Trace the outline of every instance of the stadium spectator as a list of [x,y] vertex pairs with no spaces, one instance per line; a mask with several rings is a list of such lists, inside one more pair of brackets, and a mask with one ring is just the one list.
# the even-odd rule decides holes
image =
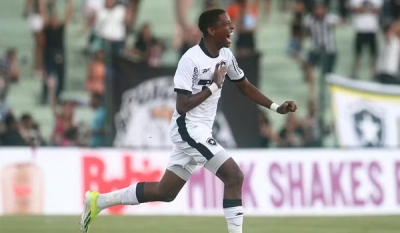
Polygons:
[[[138,36],[134,45],[133,54],[139,57],[141,61],[148,63],[151,56],[151,55],[155,56],[150,52],[154,52],[154,48],[158,48],[156,47],[161,44],[157,38],[153,35],[151,28],[149,24],[144,24],[139,32]],[[161,54],[155,54],[159,56],[163,55],[162,54],[162,51],[161,50]]]
[[33,63],[34,74],[39,77],[42,77],[43,73],[43,65],[44,39],[43,29],[44,25],[44,20],[46,13],[46,7],[45,0],[26,0],[25,2],[23,14],[24,18],[28,18],[29,27],[32,32],[34,40],[33,57]]
[[309,100],[308,105],[308,113],[303,123],[304,127],[304,131],[305,135],[304,140],[304,146],[307,147],[320,147],[322,146],[321,137],[321,131],[319,128],[317,110],[315,101],[311,100]]
[[34,122],[32,126],[32,140],[31,144],[34,146],[43,146],[47,145],[46,141],[43,136],[41,132],[40,127],[37,123]]
[[270,120],[267,115],[263,113],[259,113],[259,125],[260,143],[260,147],[264,148],[268,148],[271,147],[271,143],[278,143],[279,141],[279,137],[275,132],[272,127],[270,123]]
[[23,113],[20,120],[20,131],[21,135],[27,144],[31,144],[28,142],[30,142],[32,137],[33,131],[32,133],[33,127],[33,123],[34,125],[33,119],[31,115],[27,113]]
[[106,69],[104,61],[104,53],[100,50],[95,52],[94,57],[91,61],[88,66],[88,71],[86,83],[85,85],[87,90],[91,93],[94,93],[103,94],[105,90],[105,83]]
[[[260,9],[262,9],[262,5],[264,5],[264,10],[263,15],[267,17],[269,17],[271,13],[273,3],[272,0],[256,0],[255,3],[258,7]],[[286,4],[285,1],[287,2],[287,0],[280,0],[281,4]]]
[[400,79],[399,75],[400,75],[399,69],[400,61],[400,19],[389,25],[387,25],[384,30],[385,34],[385,39],[383,45],[377,64],[377,75],[376,79],[380,82],[386,84],[400,84]]
[[51,145],[62,145],[67,139],[65,137],[68,131],[75,127],[74,122],[74,117],[75,103],[71,101],[67,101],[60,104],[56,97],[56,81],[53,77],[47,80],[50,97],[50,101],[54,118],[55,125],[53,131],[51,138]]
[[165,46],[160,42],[158,42],[156,43],[150,47],[149,56],[147,60],[148,65],[151,67],[160,67],[161,65],[161,60],[165,50]]
[[46,41],[45,48],[44,58],[45,62],[45,78],[42,85],[42,94],[41,103],[43,104],[47,103],[48,98],[47,81],[45,80],[52,78],[57,78],[57,84],[56,97],[58,100],[61,94],[64,89],[65,80],[66,52],[64,39],[65,33],[65,29],[70,20],[72,16],[73,10],[73,0],[68,0],[64,19],[60,20],[54,9],[50,12],[46,21],[44,30],[45,40]]
[[202,35],[201,34],[200,29],[199,31],[198,26],[193,25],[187,26],[189,27],[185,31],[180,25],[176,25],[174,38],[173,43],[173,48],[178,51],[179,55],[179,60],[187,50],[199,43],[200,40]]
[[75,147],[80,145],[79,143],[79,139],[78,128],[76,127],[72,127],[68,129],[67,129],[62,136],[61,140],[59,145],[63,147]]
[[333,2],[334,4],[332,5],[336,6],[338,12],[343,21],[348,18],[348,13],[349,15],[348,8],[348,1],[350,0],[334,0],[336,1],[328,0],[324,0],[324,3],[327,8],[327,9],[331,9],[331,6]]
[[325,74],[333,72],[336,62],[336,54],[335,31],[335,26],[340,23],[339,17],[333,14],[328,14],[323,4],[317,4],[314,8],[313,14],[306,16],[304,22],[306,30],[310,36],[311,42],[311,47],[306,67],[306,74],[307,80],[309,84],[309,99],[311,100],[315,99],[315,85],[314,68],[317,66],[321,66],[323,74]]
[[34,120],[30,114],[29,113],[25,113],[21,116],[20,125],[20,133],[22,137],[27,145],[35,146],[39,146],[44,145],[46,144],[41,134],[40,129],[38,124],[34,122]]
[[356,33],[354,42],[355,50],[355,55],[352,72],[352,78],[358,78],[359,65],[362,52],[364,47],[366,46],[369,48],[370,56],[370,73],[373,78],[375,75],[376,60],[378,53],[378,47],[377,34],[379,30],[379,17],[381,8],[383,4],[383,0],[351,0],[350,3],[351,10],[353,13],[353,25]]
[[238,56],[247,56],[252,54],[256,51],[255,34],[259,15],[257,5],[253,4],[248,0],[237,0],[232,4],[226,10],[231,19],[235,26],[235,33],[237,33],[237,37],[235,42],[235,46],[236,52]]
[[93,109],[95,114],[92,123],[90,134],[89,146],[94,147],[101,147],[106,145],[105,131],[106,119],[106,110],[103,104],[103,99],[101,95],[97,94],[93,94],[91,98],[91,106]]
[[28,145],[24,140],[20,133],[19,128],[18,122],[12,114],[8,114],[5,118],[5,130],[4,132],[0,134],[0,145],[3,146],[26,146]]
[[[103,9],[105,5],[105,0],[84,0],[83,13],[83,14],[85,21],[85,26],[86,26],[88,26],[87,30],[90,30],[88,40],[88,50],[91,50],[92,43],[96,40],[96,36],[95,29],[93,26],[89,26],[91,21],[101,9]],[[84,33],[86,29],[84,27],[81,31],[80,33]]]
[[302,57],[301,58],[302,47],[304,35],[304,31],[305,31],[303,23],[305,15],[305,7],[303,2],[301,1],[296,1],[296,2],[293,9],[291,22],[290,23],[290,38],[287,50],[288,55],[291,57],[304,69],[305,63]]
[[8,49],[6,53],[4,58],[0,59],[0,99],[1,99],[5,100],[8,92],[8,88],[10,84],[10,83],[14,83],[19,81],[19,66],[17,60],[17,53],[15,49],[11,48],[12,49]]
[[66,133],[74,127],[73,118],[74,120],[74,110],[75,108],[74,103],[70,102],[65,102],[60,107],[61,109],[59,113],[57,110],[54,114],[55,122],[55,124],[52,136],[52,144],[55,145],[62,145],[65,140]]
[[[199,43],[200,39],[201,39],[202,35],[197,25],[193,25],[188,22],[187,15],[189,9],[193,2],[192,0],[176,0],[175,3],[176,9],[177,21],[174,32],[174,37],[172,45],[174,49],[178,51],[178,59],[180,59],[185,52],[190,48]],[[203,8],[206,9],[211,9],[217,7],[217,1],[211,0],[205,0]]]
[[210,10],[214,9],[219,8],[219,4],[218,0],[204,0],[203,7],[203,11]]
[[190,24],[188,21],[187,16],[188,13],[191,5],[192,5],[193,0],[175,0],[175,9],[177,18],[177,22],[180,27],[181,27],[183,31],[187,31],[186,30]]
[[94,34],[93,45],[92,49],[96,50],[101,49],[107,49],[103,51],[110,51],[106,48],[109,44],[109,48],[112,54],[118,54],[123,51],[127,34],[127,28],[131,27],[133,23],[133,19],[135,15],[134,9],[138,1],[134,1],[126,7],[122,4],[117,4],[115,0],[105,0],[104,8],[99,9],[95,15],[92,15],[85,26],[84,31],[86,31],[93,27],[94,29]]
[[301,122],[297,119],[295,114],[288,114],[285,126],[282,129],[279,134],[280,139],[279,142],[279,147],[302,147],[305,145],[305,141],[304,141],[306,134],[304,127]]

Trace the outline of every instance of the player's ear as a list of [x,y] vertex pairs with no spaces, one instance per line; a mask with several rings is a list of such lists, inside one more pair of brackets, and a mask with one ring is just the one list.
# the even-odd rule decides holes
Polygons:
[[207,28],[208,33],[210,36],[214,36],[215,34],[215,29],[211,27]]

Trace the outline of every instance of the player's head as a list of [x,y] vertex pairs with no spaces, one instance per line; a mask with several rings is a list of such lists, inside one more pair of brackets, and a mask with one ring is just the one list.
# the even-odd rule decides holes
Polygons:
[[31,115],[27,113],[24,113],[21,117],[21,123],[25,129],[26,127],[27,129],[32,128],[33,124],[33,119]]
[[108,8],[113,8],[115,5],[115,0],[106,0],[105,3],[105,7]]
[[315,5],[314,8],[313,12],[314,12],[315,17],[319,18],[323,18],[324,17],[326,13],[326,9],[324,5],[321,3],[319,3]]
[[15,48],[11,48],[7,50],[6,55],[7,59],[10,60],[14,60],[16,57],[16,50]]
[[59,18],[56,12],[52,11],[54,12],[50,12],[49,15],[49,21],[51,26],[53,27],[57,27],[59,24]]
[[229,47],[232,42],[230,38],[233,32],[234,28],[233,24],[228,14],[224,10],[220,9],[213,9],[204,12],[199,16],[198,26],[203,35],[204,38],[212,38],[216,45],[220,47]]

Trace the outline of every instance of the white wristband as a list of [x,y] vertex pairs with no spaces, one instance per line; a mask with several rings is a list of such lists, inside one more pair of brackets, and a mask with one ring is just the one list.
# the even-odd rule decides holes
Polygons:
[[279,107],[279,105],[275,103],[272,103],[270,107],[270,109],[276,112],[277,112],[277,110]]
[[209,86],[208,87],[212,93],[212,94],[219,90],[219,88],[217,84],[215,83],[213,83]]

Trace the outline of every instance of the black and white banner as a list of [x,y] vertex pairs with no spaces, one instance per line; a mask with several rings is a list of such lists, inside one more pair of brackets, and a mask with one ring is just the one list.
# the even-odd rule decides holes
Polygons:
[[331,105],[334,115],[337,136],[340,146],[345,147],[400,147],[400,86],[379,84],[370,82],[350,80],[352,79],[332,75],[328,79],[331,98]]
[[[146,65],[133,62],[121,57],[114,59],[113,66],[113,113],[115,121],[115,128],[114,147],[121,147],[146,148],[170,148],[172,145],[169,138],[169,128],[171,116],[176,104],[176,95],[173,90],[174,89],[173,76],[177,67],[167,67],[153,68]],[[257,106],[239,93],[235,86],[227,81],[224,85],[222,96],[219,103],[219,110],[217,114],[213,129],[213,133],[216,140],[222,145],[227,148],[258,147],[259,140]],[[250,82],[256,85],[258,84],[259,55],[243,59],[238,58],[238,62],[245,73]]]

